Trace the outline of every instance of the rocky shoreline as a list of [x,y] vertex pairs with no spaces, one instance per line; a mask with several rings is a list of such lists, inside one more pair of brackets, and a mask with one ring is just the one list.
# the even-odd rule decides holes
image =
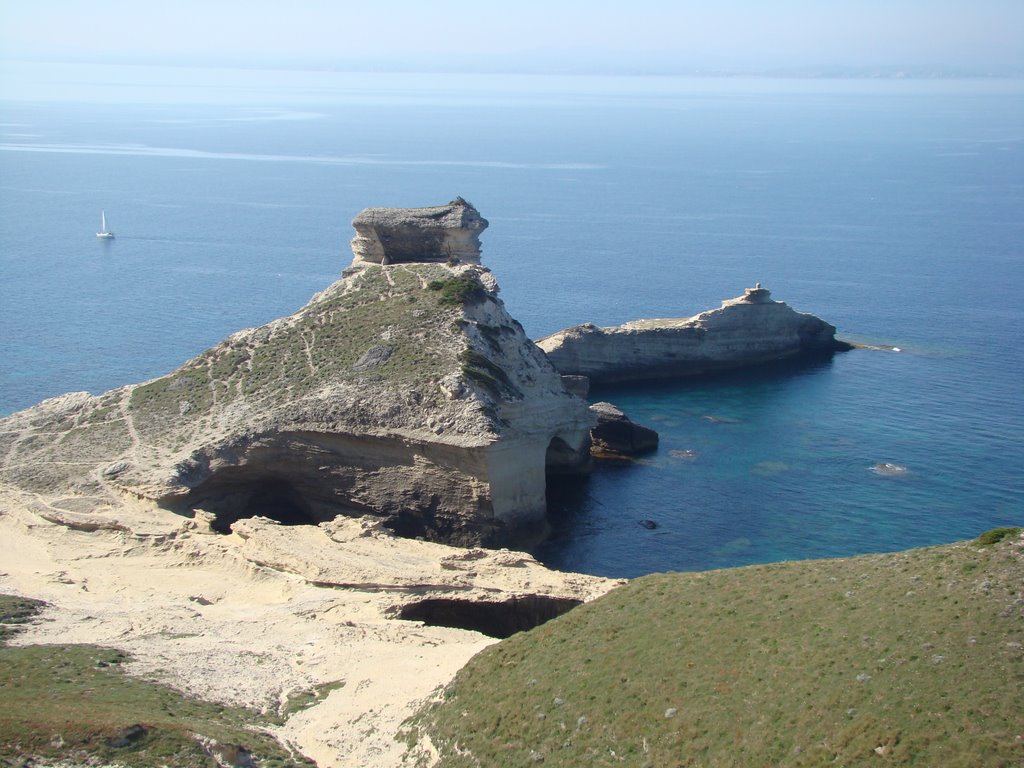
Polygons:
[[783,302],[770,300],[770,292],[758,284],[739,297],[723,301],[720,308],[699,313],[693,317],[635,320],[619,326],[607,327],[585,324],[560,331],[538,341],[538,345],[562,374],[588,377],[594,384],[615,384],[690,377],[743,368],[800,356],[826,355],[851,349],[852,345],[835,339],[836,328],[813,315],[797,312]]
[[593,457],[617,459],[656,448],[657,436],[608,403],[586,405],[587,383],[685,375],[844,348],[828,324],[771,300],[760,286],[710,312],[681,320],[640,320],[615,329],[579,326],[533,344],[502,304],[496,279],[480,262],[479,236],[488,222],[464,199],[422,209],[368,209],[356,216],[352,266],[294,315],[234,334],[166,376],[99,394],[67,393],[0,420],[0,591],[46,600],[54,609],[17,643],[87,642],[107,645],[135,655],[134,670],[213,701],[271,708],[296,691],[342,682],[345,686],[289,719],[279,735],[323,766],[393,766],[430,752],[429,743],[410,751],[394,738],[405,718],[493,638],[530,628],[607,592],[621,582],[546,569],[526,553],[494,548],[546,524],[547,477],[588,472]]
[[354,218],[353,261],[340,279],[291,316],[234,334],[166,376],[93,396],[82,392],[57,397],[0,420],[0,482],[47,497],[75,494],[75,512],[100,514],[118,508],[126,494],[186,516],[213,515],[213,529],[226,534],[236,520],[263,515],[287,524],[318,524],[342,516],[373,515],[398,534],[467,546],[516,544],[544,532],[547,477],[588,473],[592,458],[641,452],[656,446],[657,437],[617,416],[620,434],[609,444],[609,413],[587,408],[587,385],[688,376],[850,348],[835,339],[835,328],[815,316],[796,312],[758,285],[715,309],[684,319],[639,320],[617,327],[576,326],[533,343],[502,305],[496,278],[481,264],[479,235],[489,224],[471,205],[459,197],[447,205],[416,209],[367,209]]
[[44,495],[76,493],[79,508],[116,508],[126,493],[188,516],[200,511],[212,513],[222,533],[237,519],[263,514],[288,523],[324,523],[339,515],[375,515],[400,534],[463,545],[503,545],[544,524],[546,474],[584,473],[589,469],[589,431],[594,419],[583,400],[566,391],[557,372],[503,307],[493,275],[479,264],[479,233],[488,223],[462,199],[431,209],[368,209],[356,217],[355,259],[344,276],[292,316],[236,333],[168,375],[98,395],[71,393],[0,420],[0,441],[5,449],[0,474],[3,483]]

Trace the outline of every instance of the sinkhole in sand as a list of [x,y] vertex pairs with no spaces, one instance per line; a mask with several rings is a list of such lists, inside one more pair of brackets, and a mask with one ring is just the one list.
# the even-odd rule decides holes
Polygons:
[[418,620],[429,626],[440,626],[476,631],[494,638],[503,639],[519,632],[529,630],[563,614],[581,604],[580,600],[539,595],[528,595],[500,601],[479,601],[449,598],[430,598],[405,605],[400,610],[398,618],[406,620]]

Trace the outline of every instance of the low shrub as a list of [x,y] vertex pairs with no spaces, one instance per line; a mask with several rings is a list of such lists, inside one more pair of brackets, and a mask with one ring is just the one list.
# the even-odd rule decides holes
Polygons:
[[471,273],[467,273],[444,280],[433,280],[428,283],[427,289],[440,292],[439,305],[449,307],[461,307],[483,301],[486,296],[486,291],[483,285],[477,277]]
[[978,544],[984,546],[988,546],[999,542],[1008,537],[1019,535],[1023,529],[1018,527],[1002,527],[990,530],[980,535],[977,540]]

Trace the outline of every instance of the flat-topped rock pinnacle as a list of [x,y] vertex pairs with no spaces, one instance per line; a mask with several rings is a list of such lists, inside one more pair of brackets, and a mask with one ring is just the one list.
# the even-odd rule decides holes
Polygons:
[[464,200],[444,206],[415,209],[370,209],[356,219],[380,235],[379,244],[402,242],[400,252],[410,257],[379,264],[363,260],[292,316],[234,334],[166,376],[94,396],[82,393],[55,398],[0,421],[0,481],[46,496],[78,494],[110,506],[125,492],[186,513],[202,510],[215,514],[215,528],[225,533],[240,518],[264,515],[287,523],[328,521],[340,514],[376,514],[398,533],[459,544],[505,543],[524,529],[544,527],[547,473],[585,471],[589,460],[589,430],[594,420],[583,400],[567,393],[559,375],[501,303],[495,278],[484,267],[448,257],[444,243],[463,243],[462,256],[478,254],[477,237],[487,222]]
[[489,225],[472,204],[459,197],[446,205],[418,208],[368,208],[359,213],[351,222],[357,234],[351,242],[354,257],[353,266],[363,263],[390,264],[417,262],[431,262],[480,264],[480,233]]

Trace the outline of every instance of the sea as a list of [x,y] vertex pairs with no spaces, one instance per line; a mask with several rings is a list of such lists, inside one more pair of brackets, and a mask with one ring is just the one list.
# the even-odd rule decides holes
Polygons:
[[[533,339],[584,321],[606,326],[642,317],[684,317],[712,308],[760,281],[775,298],[836,325],[839,337],[867,346],[821,361],[773,366],[700,380],[592,392],[660,433],[660,449],[633,462],[600,466],[584,482],[551,491],[552,536],[535,553],[551,566],[616,577],[898,550],[971,538],[992,527],[1024,524],[1024,82],[1018,80],[806,79],[361,73],[49,63],[0,62],[0,415],[68,391],[98,392],[165,374],[230,333],[292,312],[336,279],[350,260],[351,219],[366,206],[428,206],[464,196],[491,222],[483,237],[483,260],[500,281],[503,300]],[[116,239],[96,239],[102,209]]]

